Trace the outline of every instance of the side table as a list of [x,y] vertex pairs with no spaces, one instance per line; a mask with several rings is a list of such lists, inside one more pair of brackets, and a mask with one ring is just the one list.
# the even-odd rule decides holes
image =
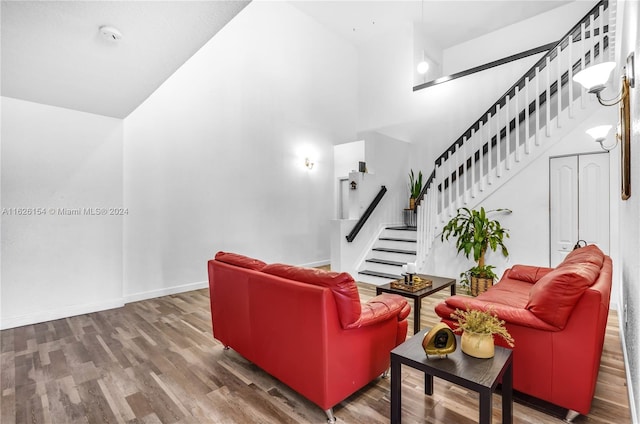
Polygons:
[[422,341],[427,330],[423,330],[406,341],[391,351],[391,424],[401,424],[401,365],[407,365],[425,373],[425,394],[433,395],[433,377],[435,376],[479,393],[479,424],[491,424],[492,410],[492,395],[501,379],[502,385],[502,424],[511,424],[513,411],[512,400],[513,389],[512,382],[513,371],[512,350],[495,345],[495,357],[487,359],[480,359],[472,357],[462,352],[460,348],[460,336],[456,336],[458,349],[443,359],[433,356],[428,358],[422,347]]
[[450,287],[451,293],[452,296],[456,294],[456,280],[452,278],[418,274],[420,278],[432,280],[432,286],[415,292],[404,291],[404,290],[392,288],[389,283],[376,287],[376,295],[386,292],[396,294],[413,299],[414,325],[414,334],[420,331],[421,302],[423,298],[441,290],[447,287]]

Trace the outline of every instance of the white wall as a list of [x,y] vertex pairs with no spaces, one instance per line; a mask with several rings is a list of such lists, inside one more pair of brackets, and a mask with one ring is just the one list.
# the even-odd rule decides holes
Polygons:
[[348,177],[349,173],[353,171],[358,171],[359,161],[365,161],[365,141],[363,140],[356,141],[345,143],[334,146],[334,178],[344,178]]
[[[1,328],[7,328],[110,308],[122,305],[122,216],[110,215],[111,209],[122,207],[122,170],[123,124],[122,120],[2,97],[2,243]],[[33,213],[33,208],[42,208],[39,215],[16,215],[14,208],[25,208]],[[84,208],[107,209],[107,215],[91,215]],[[79,215],[64,215],[60,209],[80,209]]]
[[629,391],[631,396],[632,418],[638,423],[640,411],[640,166],[640,85],[638,81],[640,57],[640,34],[637,29],[640,21],[640,4],[636,1],[619,1],[616,41],[616,55],[619,71],[623,68],[629,52],[635,52],[636,72],[635,70],[636,82],[630,93],[631,117],[631,197],[625,201],[619,201],[620,223],[620,242],[621,262],[617,265],[622,268],[622,284],[619,301],[621,306],[620,323],[621,333],[624,345]]
[[[279,261],[294,264],[327,263],[330,257],[329,222],[334,216],[333,144],[355,140],[356,104],[356,51],[299,10],[283,2],[253,2],[198,52],[125,121],[124,199],[131,212],[125,222],[125,295],[128,300],[153,296],[180,287],[196,287],[206,281],[206,262],[220,249],[257,257],[268,262]],[[304,167],[304,158],[308,154],[316,164],[311,172]]]
[[448,75],[462,71],[532,49],[550,43],[558,41],[581,19],[591,10],[595,3],[591,1],[574,1],[565,5],[517,23],[508,26],[444,50],[443,55],[444,75]]

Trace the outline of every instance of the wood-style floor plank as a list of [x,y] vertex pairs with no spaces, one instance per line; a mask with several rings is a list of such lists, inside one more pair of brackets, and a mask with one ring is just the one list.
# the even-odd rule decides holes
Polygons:
[[[0,420],[1,424],[65,423],[173,424],[210,423],[238,424],[257,423],[325,423],[327,418],[319,408],[233,351],[227,351],[212,337],[208,291],[204,289],[130,304],[122,308],[0,331]],[[468,424],[478,422],[478,394],[436,378],[433,396],[424,396],[422,374],[407,367],[402,367],[403,423]],[[576,418],[575,423],[630,423],[627,388],[616,313],[611,311],[607,328],[606,342],[591,414]],[[389,380],[380,377],[335,407],[334,411],[340,422],[351,424],[389,423]],[[545,404],[530,406],[522,401],[514,404],[514,423],[560,423],[563,411]],[[439,321],[432,308],[448,295],[443,291],[423,300],[421,327],[430,327]],[[358,283],[361,299],[366,301],[375,295],[375,286]],[[493,422],[501,422],[500,395],[493,395]]]

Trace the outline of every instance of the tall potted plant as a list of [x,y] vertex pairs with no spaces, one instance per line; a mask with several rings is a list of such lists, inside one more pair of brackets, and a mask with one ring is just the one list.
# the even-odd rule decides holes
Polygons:
[[409,174],[410,183],[409,181],[410,199],[409,208],[414,211],[415,207],[415,203],[421,192],[423,187],[423,176],[420,170],[416,179],[415,175],[413,170],[411,170]]
[[465,257],[469,259],[472,253],[477,265],[469,270],[461,274],[463,286],[470,290],[472,295],[476,296],[490,287],[497,276],[493,273],[494,266],[485,264],[485,254],[488,248],[496,252],[499,246],[504,257],[508,257],[508,250],[504,244],[504,239],[509,237],[508,230],[502,227],[499,221],[489,218],[488,214],[495,212],[512,212],[508,209],[499,209],[487,211],[481,206],[480,210],[473,210],[466,208],[457,209],[457,215],[446,224],[441,235],[441,241],[447,240],[451,237],[456,238],[456,245],[458,253],[463,252]]

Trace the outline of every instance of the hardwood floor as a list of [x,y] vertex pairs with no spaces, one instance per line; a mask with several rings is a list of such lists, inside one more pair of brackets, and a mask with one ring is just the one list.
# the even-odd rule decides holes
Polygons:
[[[231,350],[225,351],[211,335],[208,289],[128,304],[121,308],[2,331],[0,342],[1,423],[250,423],[326,423],[323,411]],[[478,398],[477,394],[435,378],[435,391],[432,397],[423,395],[423,377],[416,371],[403,366],[403,423],[477,423]],[[606,340],[592,411],[588,417],[580,416],[575,423],[629,423],[630,419],[624,368],[616,312],[610,311]],[[389,380],[379,378],[334,408],[339,423],[389,423]],[[514,423],[558,423],[564,411],[545,413],[521,403],[514,403]],[[438,322],[432,307],[447,296],[446,290],[423,300],[421,326],[426,327]],[[358,284],[363,302],[375,295],[375,286]],[[494,394],[494,422],[500,422],[500,397]]]

